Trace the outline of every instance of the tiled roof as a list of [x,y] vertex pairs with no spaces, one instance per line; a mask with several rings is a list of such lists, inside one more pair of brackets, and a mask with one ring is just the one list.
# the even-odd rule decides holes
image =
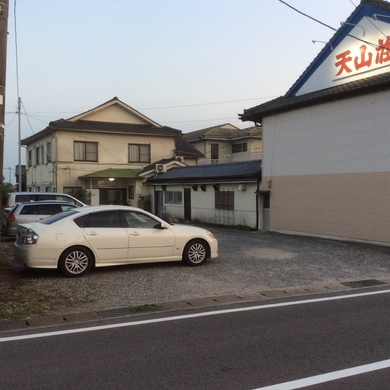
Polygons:
[[237,132],[229,136],[229,139],[232,140],[251,137],[249,138],[262,138],[262,128],[257,126],[254,126],[240,130]]
[[176,154],[184,157],[189,156],[187,157],[197,158],[204,157],[204,154],[184,140],[183,137],[175,138]]
[[177,136],[181,134],[181,131],[164,126],[162,127],[157,127],[147,124],[135,124],[121,123],[109,122],[91,121],[79,120],[74,122],[62,119],[52,122],[48,126],[52,129],[60,129],[75,130],[90,131],[109,132],[116,133],[139,134],[158,135],[173,136]]
[[192,183],[201,183],[213,181],[213,182],[225,180],[233,181],[253,179],[254,180],[259,179],[261,175],[261,160],[251,160],[253,161],[248,161],[229,163],[206,165],[189,166],[187,167],[173,168],[152,178],[147,181],[153,184],[174,183],[181,183],[185,182]]
[[166,126],[160,127],[156,127],[150,124],[134,124],[110,122],[88,121],[83,120],[71,121],[63,119],[61,119],[50,122],[48,126],[43,130],[29,137],[22,140],[22,144],[25,145],[48,134],[58,130],[109,133],[136,135],[148,135],[166,137],[178,137],[182,134],[181,130],[174,129]]
[[390,89],[390,72],[362,79],[341,85],[297,96],[293,95],[288,97],[280,97],[273,100],[252,108],[244,110],[244,114],[239,114],[241,121],[251,121],[261,123],[263,117],[269,116],[275,114],[315,105],[327,102],[341,100],[360,95],[364,95]]
[[85,175],[78,177],[81,179],[93,178],[100,179],[114,178],[118,179],[123,178],[127,179],[132,178],[137,178],[139,173],[141,172],[141,169],[122,169],[111,168],[104,170],[95,172]]
[[207,138],[228,138],[232,134],[240,129],[235,126],[227,123],[225,124],[211,127],[194,131],[187,133],[183,134],[183,138],[187,141],[191,140]]
[[378,0],[361,0],[362,5],[363,4],[367,4],[386,10],[390,11],[390,4],[388,1]]

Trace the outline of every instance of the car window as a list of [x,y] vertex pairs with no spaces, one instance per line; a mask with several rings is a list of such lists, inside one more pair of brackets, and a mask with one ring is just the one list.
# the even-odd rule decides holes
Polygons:
[[37,196],[33,194],[25,194],[21,195],[16,195],[15,198],[15,202],[20,203],[26,202],[35,201],[37,200]]
[[22,206],[20,214],[21,215],[51,215],[59,213],[63,211],[61,205],[57,204],[30,204]]
[[77,214],[77,211],[76,211],[72,209],[72,210],[65,211],[61,213],[50,216],[40,221],[40,223],[48,225],[52,224],[56,222],[74,214]]
[[108,211],[91,213],[87,215],[75,219],[74,221],[79,227],[98,228],[115,228],[122,227],[121,216],[120,211],[116,210]]
[[61,205],[57,204],[50,204],[46,205],[39,205],[38,208],[38,214],[43,215],[51,215],[59,213],[62,211]]
[[72,204],[68,204],[64,205],[60,205],[62,213],[64,211],[65,211],[75,208],[76,206]]
[[128,227],[133,228],[152,228],[158,224],[159,223],[158,221],[143,213],[138,212],[134,211],[124,211],[125,218],[128,224]]
[[50,200],[56,200],[55,196],[50,194],[40,194],[37,196],[37,200],[41,201]]
[[38,214],[37,209],[38,209],[36,205],[23,205],[25,206],[21,206],[21,209],[19,213],[21,215],[34,215]]

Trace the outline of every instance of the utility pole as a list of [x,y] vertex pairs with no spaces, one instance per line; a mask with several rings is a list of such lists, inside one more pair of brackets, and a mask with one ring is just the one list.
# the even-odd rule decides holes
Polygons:
[[21,168],[21,99],[22,98],[18,97],[18,191],[20,192],[22,191],[22,187]]
[[[0,186],[0,194],[2,194],[3,186],[3,176],[4,154],[4,140],[5,118],[5,95],[6,73],[7,44],[8,24],[9,0],[0,0],[0,171],[2,176]],[[0,201],[0,211],[2,215],[2,205]]]

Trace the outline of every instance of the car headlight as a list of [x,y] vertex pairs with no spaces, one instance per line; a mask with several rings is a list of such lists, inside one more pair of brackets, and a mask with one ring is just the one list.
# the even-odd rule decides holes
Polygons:
[[37,233],[35,233],[32,229],[28,229],[24,237],[23,242],[25,244],[34,244],[38,241],[39,237]]

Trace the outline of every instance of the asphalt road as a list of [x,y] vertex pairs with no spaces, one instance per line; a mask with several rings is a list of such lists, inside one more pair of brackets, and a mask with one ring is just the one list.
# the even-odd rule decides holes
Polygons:
[[[257,389],[268,386],[315,377],[324,374],[332,375],[340,370],[363,367],[390,359],[389,327],[390,290],[384,293],[343,298],[337,297],[331,300],[319,300],[333,295],[305,297],[303,301],[275,300],[255,306],[240,305],[213,311],[186,310],[166,318],[167,314],[156,313],[119,321],[103,321],[87,324],[89,331],[80,333],[73,327],[67,327],[68,334],[61,333],[64,327],[17,333],[33,335],[38,332],[56,331],[51,336],[26,339],[6,339],[4,332],[0,336],[0,389],[24,389],[28,388],[51,389],[130,389]],[[313,389],[388,389],[390,370],[390,362],[386,368],[339,378],[309,388]],[[289,384],[279,389],[302,388]],[[16,332],[10,332],[10,336],[16,336]]]

